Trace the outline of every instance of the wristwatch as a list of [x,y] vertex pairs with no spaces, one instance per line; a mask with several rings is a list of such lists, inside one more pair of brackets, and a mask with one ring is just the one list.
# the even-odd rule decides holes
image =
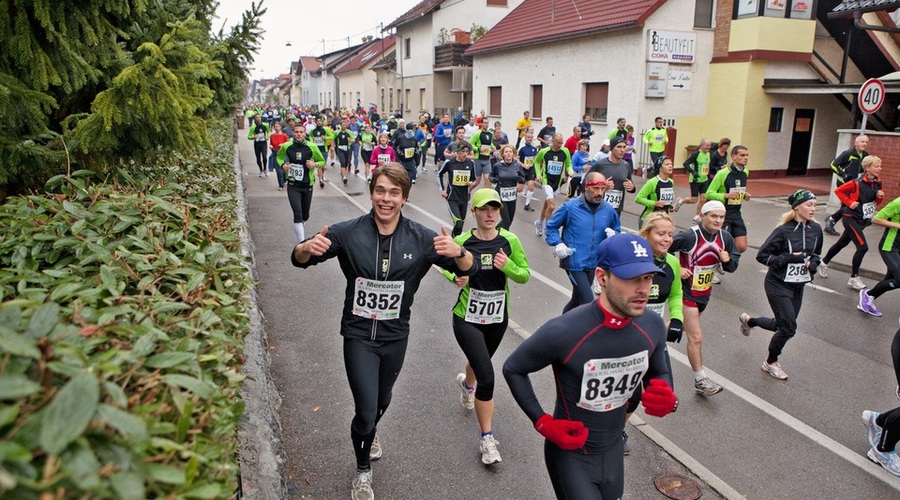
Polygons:
[[460,253],[458,257],[458,258],[462,258],[466,256],[467,254],[467,250],[462,246],[460,246]]

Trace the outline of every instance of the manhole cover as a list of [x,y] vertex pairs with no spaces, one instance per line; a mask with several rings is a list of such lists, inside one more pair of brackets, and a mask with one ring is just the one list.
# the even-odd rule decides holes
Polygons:
[[668,498],[678,500],[695,500],[701,497],[702,492],[700,487],[693,480],[677,474],[666,474],[655,479],[655,485],[659,492],[660,492]]

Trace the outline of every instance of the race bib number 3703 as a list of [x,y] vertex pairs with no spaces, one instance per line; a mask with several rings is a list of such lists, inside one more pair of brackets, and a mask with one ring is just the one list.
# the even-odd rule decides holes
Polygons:
[[649,352],[645,350],[632,355],[620,358],[592,359],[584,363],[581,396],[577,406],[591,411],[602,412],[613,410],[625,404],[640,383],[649,366]]
[[356,277],[352,311],[354,315],[376,320],[391,320],[399,318],[404,286],[404,281],[379,281]]

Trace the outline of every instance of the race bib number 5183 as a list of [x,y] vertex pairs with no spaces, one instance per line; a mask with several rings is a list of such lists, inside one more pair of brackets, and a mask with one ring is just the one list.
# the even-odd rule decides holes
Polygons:
[[404,287],[404,281],[379,281],[362,278],[356,278],[352,314],[376,320],[389,320],[398,319],[400,315],[400,310]]
[[584,363],[581,396],[577,406],[591,411],[602,412],[613,410],[625,404],[640,383],[649,366],[649,354],[646,350],[629,356],[620,358],[592,359]]

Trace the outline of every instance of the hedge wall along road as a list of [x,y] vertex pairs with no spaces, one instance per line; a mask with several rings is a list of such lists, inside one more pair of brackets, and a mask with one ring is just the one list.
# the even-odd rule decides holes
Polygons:
[[82,172],[48,182],[48,195],[12,198],[0,210],[0,498],[204,498],[232,496],[237,484],[236,425],[244,407],[239,397],[241,352],[248,324],[243,297],[249,286],[236,230],[231,134],[211,132],[214,144],[192,158],[178,157],[155,166],[133,167],[101,182]]

